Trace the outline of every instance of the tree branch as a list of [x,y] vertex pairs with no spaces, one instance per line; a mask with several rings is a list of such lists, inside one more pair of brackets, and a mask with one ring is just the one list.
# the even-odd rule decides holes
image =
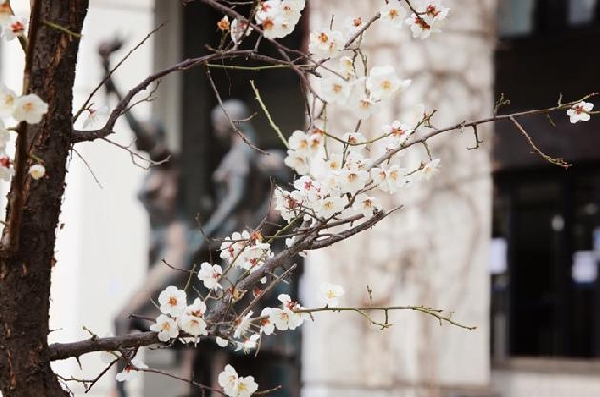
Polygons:
[[49,346],[50,361],[60,360],[72,357],[78,357],[84,354],[97,351],[116,351],[143,346],[159,344],[163,344],[158,338],[158,333],[151,331],[139,333],[113,337],[107,337],[103,338],[95,337],[85,340],[69,343],[54,343]]

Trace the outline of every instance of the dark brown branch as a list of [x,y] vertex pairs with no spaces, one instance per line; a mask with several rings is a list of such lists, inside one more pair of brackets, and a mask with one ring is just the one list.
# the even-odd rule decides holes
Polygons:
[[327,238],[316,241],[311,244],[309,249],[314,250],[326,247],[343,240],[348,238],[360,232],[368,229],[372,227],[391,213],[390,212],[386,213],[382,211],[378,212],[366,221],[352,228],[335,234]]
[[69,343],[54,343],[49,346],[50,358],[51,361],[61,360],[72,357],[78,357],[89,352],[102,351],[116,351],[143,346],[147,346],[157,344],[164,344],[158,338],[158,333],[151,331],[148,331],[140,333],[132,334],[122,336],[101,338],[95,337],[85,340]]

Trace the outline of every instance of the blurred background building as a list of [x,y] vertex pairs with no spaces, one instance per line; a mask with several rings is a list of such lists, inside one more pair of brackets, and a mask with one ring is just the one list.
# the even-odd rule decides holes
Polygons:
[[[393,199],[406,207],[368,233],[309,256],[302,281],[304,306],[315,304],[312,292],[324,280],[345,285],[347,305],[368,303],[367,284],[377,305],[420,304],[452,311],[456,320],[479,327],[473,332],[443,325],[416,312],[392,313],[393,327],[383,331],[350,314],[319,315],[316,322],[304,325],[301,361],[302,393],[305,397],[371,396],[584,397],[600,395],[600,283],[596,274],[600,241],[600,145],[597,118],[572,126],[565,114],[555,114],[551,121],[543,116],[521,120],[540,150],[572,163],[568,171],[541,160],[511,123],[482,126],[478,132],[484,142],[477,148],[472,130],[459,131],[431,140],[430,147],[443,166],[439,175],[426,186],[417,186]],[[362,131],[375,135],[384,124],[421,101],[429,110],[438,109],[434,121],[437,127],[491,116],[495,102],[502,94],[511,101],[498,110],[502,113],[553,106],[560,98],[568,102],[600,89],[600,59],[594,43],[600,36],[600,6],[593,0],[445,0],[452,11],[442,34],[423,41],[411,39],[409,29],[394,32],[374,24],[364,43],[373,64],[393,64],[401,77],[413,79],[412,87],[394,104],[363,124]],[[70,341],[90,336],[83,326],[100,336],[112,331],[112,320],[144,278],[148,265],[148,220],[136,196],[146,170],[133,165],[134,157],[106,141],[77,145],[70,164],[53,284],[52,341]],[[115,79],[121,89],[130,88],[154,70],[206,52],[205,44],[219,42],[215,24],[222,16],[199,3],[159,0],[92,0],[80,51],[75,104],[77,109],[103,76],[96,48],[101,41],[119,34],[130,49],[158,24],[166,24],[117,71]],[[182,166],[180,205],[190,222],[210,211],[212,190],[210,176],[225,151],[211,133],[209,111],[216,103],[203,70],[197,69],[163,79],[154,100],[135,107],[136,116],[164,124],[171,149],[179,154]],[[241,98],[258,111],[247,80],[254,79],[276,122],[287,132],[304,125],[303,99],[294,75],[285,71],[232,73],[210,71],[227,97]],[[310,29],[329,24],[332,14],[340,22],[347,16],[371,16],[384,0],[349,1],[345,0],[311,0],[296,33],[284,42],[303,49]],[[127,386],[133,395],[156,397],[183,395],[188,386],[151,374]],[[20,50],[13,42],[2,47],[1,80],[18,91],[22,66],[12,52]],[[90,377],[105,368],[97,354],[82,357],[83,372],[74,360],[55,363],[61,373]],[[175,368],[180,355],[170,350],[146,352],[145,362],[154,367]],[[253,120],[261,148],[277,148],[277,139],[260,112]],[[353,129],[355,120],[341,111],[330,118],[338,130]],[[106,375],[88,395],[108,396],[113,387],[113,377]],[[127,147],[134,137],[123,122],[110,139]],[[410,161],[425,159],[425,149],[412,151]],[[26,12],[27,1],[12,1],[18,12]],[[96,106],[105,104],[103,95],[97,95]]]

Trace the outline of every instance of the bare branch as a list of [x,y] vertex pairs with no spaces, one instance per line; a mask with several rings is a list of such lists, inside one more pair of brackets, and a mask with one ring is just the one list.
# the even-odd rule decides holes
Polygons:
[[151,331],[139,333],[113,337],[109,337],[103,338],[93,337],[89,339],[70,343],[54,343],[49,346],[50,361],[60,360],[72,357],[78,357],[84,354],[97,351],[118,351],[135,347],[155,345],[165,345],[158,338],[158,333]]

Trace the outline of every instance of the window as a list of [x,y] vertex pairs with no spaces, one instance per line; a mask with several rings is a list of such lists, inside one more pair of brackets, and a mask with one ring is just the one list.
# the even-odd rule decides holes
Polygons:
[[597,5],[597,0],[500,0],[498,6],[498,29],[500,37],[518,37],[559,31],[569,28],[580,28],[599,23],[600,15],[600,9]]
[[493,356],[497,358],[504,356],[551,356],[587,358],[600,356],[600,284],[597,265],[600,243],[598,236],[600,229],[598,209],[600,194],[600,168],[596,165],[589,168],[577,167],[568,171],[550,169],[499,173],[495,178],[494,238],[504,238],[507,243],[507,271],[492,276],[493,326]]

